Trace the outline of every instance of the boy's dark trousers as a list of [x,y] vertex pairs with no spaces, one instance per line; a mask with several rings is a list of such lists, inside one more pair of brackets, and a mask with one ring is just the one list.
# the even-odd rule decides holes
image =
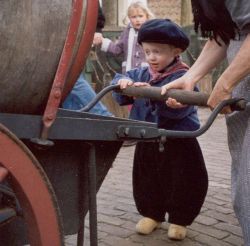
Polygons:
[[159,144],[155,142],[139,142],[136,147],[135,152],[133,172],[133,190],[135,202],[139,213],[145,217],[148,217],[161,222],[165,221],[165,216],[167,212],[169,216],[168,222],[174,224],[186,226],[191,224],[199,213],[204,201],[208,187],[208,177],[202,153],[197,139],[193,138],[181,138],[177,139],[167,139],[165,146],[164,152],[159,152]]

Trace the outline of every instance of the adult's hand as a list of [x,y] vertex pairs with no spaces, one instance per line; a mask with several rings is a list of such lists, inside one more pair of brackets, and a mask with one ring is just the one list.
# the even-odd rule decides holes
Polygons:
[[[185,76],[185,75],[165,85],[161,88],[161,93],[162,95],[166,94],[166,92],[170,89],[181,89],[191,91],[193,91],[194,87],[194,84],[188,81],[188,80]],[[166,101],[167,106],[171,107],[172,108],[181,108],[187,106],[180,103],[175,99],[171,98],[168,98]]]
[[[207,103],[211,110],[213,110],[217,105],[223,101],[231,98],[232,97],[231,92],[227,91],[220,80],[218,80],[214,87],[210,96]],[[229,106],[225,106],[220,113],[225,114],[231,113],[232,111],[230,107]]]

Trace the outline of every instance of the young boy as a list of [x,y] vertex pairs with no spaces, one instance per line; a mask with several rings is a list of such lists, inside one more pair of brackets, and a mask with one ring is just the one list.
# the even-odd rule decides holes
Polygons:
[[[202,153],[200,147],[196,138],[171,138],[166,141],[163,152],[159,152],[159,144],[156,142],[138,142],[135,150],[133,172],[133,193],[137,209],[143,217],[136,225],[136,232],[143,234],[149,234],[160,225],[161,222],[165,221],[165,216],[168,212],[168,221],[170,224],[168,230],[168,238],[176,240],[181,240],[185,238],[187,232],[186,227],[191,224],[199,213],[205,198],[208,186],[208,180],[207,173]],[[185,34],[178,25],[167,19],[153,19],[144,23],[138,33],[138,42],[143,48],[149,67],[135,69],[128,71],[125,75],[117,74],[111,84],[120,84],[121,89],[129,86],[153,86],[160,87],[183,75],[189,67],[181,61],[180,54],[189,46],[189,40]],[[139,98],[137,99],[127,96],[114,93],[112,94],[120,105],[133,104],[131,111],[131,118],[143,121],[156,122],[159,128],[164,128],[170,130],[188,130],[193,131],[200,127],[196,108],[192,106],[179,109],[170,108],[163,102]]]

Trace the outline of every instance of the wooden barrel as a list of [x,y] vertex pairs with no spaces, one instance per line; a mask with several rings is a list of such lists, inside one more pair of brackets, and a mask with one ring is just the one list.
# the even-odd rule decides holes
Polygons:
[[[85,62],[88,52],[90,48],[96,24],[98,0],[27,0],[23,1],[15,0],[9,0],[7,1],[0,1],[0,83],[0,112],[28,114],[42,114],[45,108],[53,81],[55,76],[67,36],[68,30],[71,23],[72,14],[80,11],[81,18],[78,26],[72,54],[70,61],[69,72],[66,81],[67,90],[63,94],[67,94],[73,83],[77,78]],[[81,9],[73,9],[75,1],[80,3]]]

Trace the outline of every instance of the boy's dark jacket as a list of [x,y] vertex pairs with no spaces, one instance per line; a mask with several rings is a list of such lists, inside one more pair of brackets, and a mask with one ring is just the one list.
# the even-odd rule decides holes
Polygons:
[[[166,103],[161,101],[154,101],[147,99],[142,98],[134,99],[131,97],[114,92],[113,91],[113,96],[117,102],[121,105],[126,105],[133,104],[130,114],[130,119],[157,123],[159,128],[162,128],[172,130],[183,130],[192,131],[198,129],[200,125],[197,114],[197,110],[194,106],[190,106],[179,109],[175,109],[167,107]],[[126,78],[131,80],[134,82],[146,82],[150,81],[151,77],[148,67],[143,67],[128,71],[125,75],[120,74],[116,74],[111,84],[117,84],[121,78]],[[152,86],[160,87],[182,76],[186,71],[182,70],[178,70],[161,80],[152,84]]]

